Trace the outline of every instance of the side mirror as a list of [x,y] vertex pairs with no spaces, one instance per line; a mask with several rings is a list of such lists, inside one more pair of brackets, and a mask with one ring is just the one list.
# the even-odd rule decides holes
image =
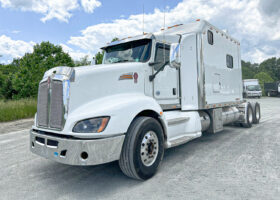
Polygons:
[[175,68],[179,68],[181,66],[180,55],[180,44],[178,43],[172,43],[170,49],[170,67]]

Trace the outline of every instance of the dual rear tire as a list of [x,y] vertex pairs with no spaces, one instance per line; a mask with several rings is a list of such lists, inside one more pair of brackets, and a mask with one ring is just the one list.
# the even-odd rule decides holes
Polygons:
[[245,123],[243,123],[243,126],[247,128],[251,128],[252,126],[252,124],[258,124],[260,120],[261,116],[260,108],[260,104],[258,102],[250,103],[248,102],[246,109]]

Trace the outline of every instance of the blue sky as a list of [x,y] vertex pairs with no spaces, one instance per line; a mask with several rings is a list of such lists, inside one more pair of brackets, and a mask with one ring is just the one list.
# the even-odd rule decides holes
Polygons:
[[[16,40],[32,41],[36,42],[46,41],[50,41],[54,43],[66,43],[70,36],[79,35],[80,31],[93,24],[105,23],[118,18],[123,18],[135,14],[141,14],[144,6],[145,13],[153,12],[154,8],[164,9],[164,4],[174,7],[178,4],[179,0],[171,0],[167,1],[161,0],[140,0],[136,1],[126,0],[108,0],[102,1],[102,5],[98,8],[94,10],[94,13],[86,13],[79,9],[72,11],[72,16],[68,23],[62,22],[55,19],[43,23],[39,20],[43,15],[39,13],[29,12],[24,12],[14,9],[0,8],[0,18],[5,20],[1,20],[0,25],[0,35],[4,34],[11,37]],[[16,34],[12,31],[21,31]]]
[[120,38],[140,34],[142,30],[142,16],[143,4],[145,9],[145,31],[150,32],[158,31],[163,25],[163,12],[165,9],[166,15],[166,24],[171,25],[182,23],[187,23],[198,18],[205,19],[209,21],[219,28],[226,30],[241,42],[242,52],[242,58],[254,62],[260,62],[269,57],[275,56],[280,57],[280,24],[279,20],[280,14],[280,1],[274,0],[234,0],[230,1],[216,0],[140,0],[136,1],[126,0],[58,0],[40,0],[0,0],[0,55],[4,55],[0,60],[1,63],[9,63],[13,58],[22,56],[26,52],[31,52],[34,44],[43,41],[49,41],[55,44],[62,45],[64,50],[70,54],[76,60],[86,55],[94,55],[100,47],[108,42],[115,36]]

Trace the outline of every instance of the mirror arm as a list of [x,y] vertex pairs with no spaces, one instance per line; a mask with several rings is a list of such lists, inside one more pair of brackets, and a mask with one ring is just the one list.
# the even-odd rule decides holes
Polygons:
[[158,70],[155,74],[149,76],[149,81],[152,82],[158,73],[170,62],[168,61],[166,61]]

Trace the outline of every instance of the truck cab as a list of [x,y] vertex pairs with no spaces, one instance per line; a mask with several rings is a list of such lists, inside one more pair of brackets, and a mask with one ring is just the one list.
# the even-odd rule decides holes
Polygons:
[[153,176],[156,172],[163,158],[164,150],[187,142],[201,136],[203,131],[215,133],[223,130],[223,125],[231,123],[243,124],[244,127],[251,127],[253,123],[258,123],[260,119],[260,107],[258,103],[251,104],[242,99],[242,89],[240,49],[240,43],[230,36],[204,20],[200,20],[193,23],[173,26],[155,33],[150,33],[113,42],[103,47],[104,53],[103,64],[99,65],[72,68],[68,67],[56,67],[46,72],[39,85],[37,113],[35,117],[35,122],[30,132],[30,150],[37,155],[62,163],[72,165],[95,165],[118,160],[121,169],[127,176],[138,179],[145,180]]
[[262,90],[259,84],[259,83],[258,79],[246,79],[244,80],[243,81],[243,97],[247,98],[254,97],[260,98],[262,95]]

